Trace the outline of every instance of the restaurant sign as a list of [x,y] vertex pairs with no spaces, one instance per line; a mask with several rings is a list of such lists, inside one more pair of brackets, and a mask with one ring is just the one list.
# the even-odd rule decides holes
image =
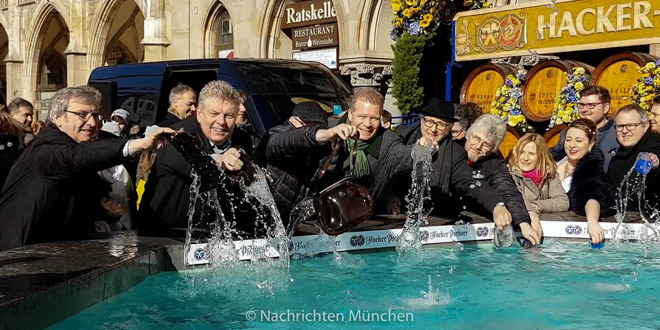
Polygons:
[[282,16],[281,29],[287,29],[304,26],[327,23],[336,22],[336,10],[332,0],[315,0],[292,3],[287,5]]
[[462,61],[526,55],[533,53],[543,54],[660,43],[660,8],[657,4],[657,0],[611,0],[607,1],[597,0],[558,0],[552,5],[548,5],[549,1],[545,1],[458,13],[454,19],[456,26],[456,46],[455,53],[457,61]]
[[338,38],[338,32],[337,23],[329,24],[292,29],[292,48],[295,50],[332,47],[339,45]]

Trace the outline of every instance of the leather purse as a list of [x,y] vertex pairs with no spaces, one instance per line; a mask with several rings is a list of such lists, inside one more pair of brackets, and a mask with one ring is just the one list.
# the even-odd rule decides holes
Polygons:
[[[372,216],[374,209],[374,203],[371,197],[368,189],[356,183],[354,174],[351,172],[346,177],[321,191],[316,199],[319,216],[317,222],[323,231],[330,235],[338,235],[352,229]],[[356,142],[350,156],[351,169],[355,168],[354,164],[357,153],[357,144]],[[330,164],[326,163],[318,178],[320,178],[325,172]],[[334,154],[340,148],[336,148]]]

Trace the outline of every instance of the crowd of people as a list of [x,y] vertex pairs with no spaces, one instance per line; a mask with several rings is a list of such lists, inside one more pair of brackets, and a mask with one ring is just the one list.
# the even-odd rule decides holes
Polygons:
[[[655,206],[660,192],[659,156],[660,152],[660,97],[655,99],[650,115],[637,105],[623,106],[613,118],[608,117],[611,98],[606,88],[591,86],[582,91],[578,105],[580,117],[561,132],[559,144],[551,149],[539,134],[529,133],[521,137],[506,160],[498,150],[507,131],[504,121],[471,103],[457,105],[433,98],[421,109],[417,122],[392,128],[391,115],[383,109],[384,97],[375,89],[355,88],[349,110],[339,116],[331,116],[316,102],[304,102],[297,105],[288,119],[262,136],[256,135],[245,107],[247,96],[224,81],[211,81],[199,93],[184,84],[171,89],[166,119],[157,126],[143,131],[130,123],[128,110],[116,109],[105,124],[101,112],[101,93],[89,86],[63,88],[53,96],[46,121],[40,125],[32,125],[33,106],[19,97],[0,110],[0,186],[0,251],[30,244],[76,238],[86,233],[136,229],[151,231],[187,227],[194,167],[165,139],[181,132],[194,136],[200,150],[222,171],[229,173],[241,172],[256,164],[266,169],[270,187],[283,221],[287,222],[293,206],[351,174],[358,184],[368,188],[377,214],[405,212],[405,194],[410,186],[413,163],[411,152],[416,145],[432,145],[434,149],[430,182],[434,215],[455,219],[465,210],[491,218],[499,229],[511,224],[533,245],[539,244],[543,236],[540,220],[542,213],[572,211],[586,217],[590,239],[597,244],[605,238],[599,220],[616,212],[616,199],[620,197],[624,178],[641,152],[648,152],[653,169],[647,176],[646,198]],[[219,200],[236,193],[237,185],[222,185],[217,194]],[[252,224],[250,216],[235,216],[239,227],[247,228]],[[634,200],[627,204],[632,210],[637,204]]]

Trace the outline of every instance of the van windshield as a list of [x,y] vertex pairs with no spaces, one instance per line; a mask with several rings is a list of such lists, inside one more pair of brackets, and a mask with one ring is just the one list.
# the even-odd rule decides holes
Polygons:
[[306,63],[300,63],[300,64],[288,62],[285,65],[281,63],[255,62],[246,62],[234,61],[236,67],[244,73],[246,77],[250,77],[251,89],[252,93],[263,94],[308,94],[337,93],[339,89],[340,93],[350,94],[350,90],[337,77],[332,74],[328,73]]

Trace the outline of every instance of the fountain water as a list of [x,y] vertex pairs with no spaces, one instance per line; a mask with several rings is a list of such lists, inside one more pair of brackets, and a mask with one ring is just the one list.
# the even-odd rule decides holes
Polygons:
[[414,253],[422,248],[420,226],[427,224],[427,218],[433,207],[431,197],[430,181],[432,166],[432,157],[433,149],[430,143],[424,146],[415,145],[412,150],[411,155],[413,159],[412,184],[405,199],[407,203],[407,216],[402,233],[399,237],[396,249],[399,254],[408,253]]

